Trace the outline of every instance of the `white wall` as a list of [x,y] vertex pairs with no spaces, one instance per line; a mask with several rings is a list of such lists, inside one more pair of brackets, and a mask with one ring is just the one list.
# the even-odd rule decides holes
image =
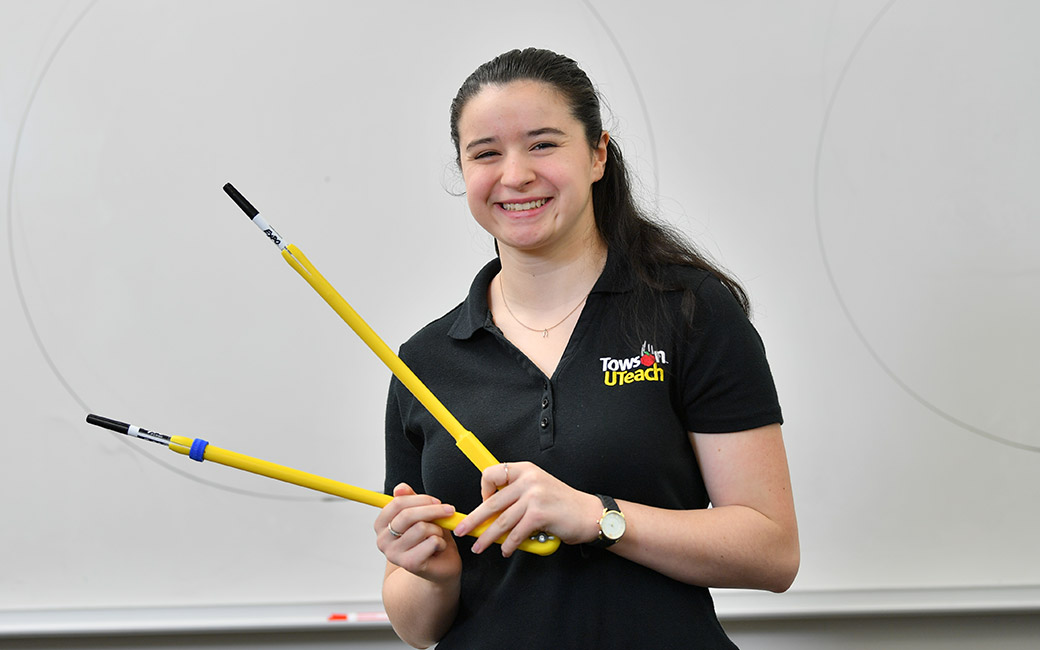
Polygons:
[[[0,219],[7,280],[0,283],[5,454],[0,460],[1,550],[11,561],[0,574],[0,633],[57,624],[72,610],[225,606],[352,606],[377,600],[381,561],[370,540],[371,508],[328,500],[223,468],[204,465],[87,427],[82,416],[91,411],[172,434],[204,437],[221,446],[377,490],[381,485],[381,417],[388,372],[283,262],[219,189],[230,180],[331,280],[392,347],[457,302],[492,247],[468,217],[450,166],[446,106],[471,68],[507,47],[541,44],[577,57],[608,97],[612,126],[658,209],[737,274],[749,289],[780,389],[803,542],[803,570],[789,595],[718,594],[720,612],[763,621],[742,627],[753,647],[760,626],[783,636],[812,616],[1024,611],[1040,606],[1039,524],[1030,516],[1040,495],[1040,432],[1028,414],[1040,355],[1035,172],[1040,169],[1037,4],[926,1],[685,3],[535,2],[524,11],[550,19],[517,29],[515,7],[468,3],[99,2],[0,3]],[[992,620],[916,618],[895,629],[933,633],[950,622],[988,631]],[[818,640],[835,623],[797,627]],[[843,627],[856,635],[872,627],[855,618]]]

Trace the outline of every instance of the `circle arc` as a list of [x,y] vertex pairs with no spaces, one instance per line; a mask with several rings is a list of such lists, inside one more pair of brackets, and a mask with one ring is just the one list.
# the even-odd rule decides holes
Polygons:
[[972,434],[996,443],[1027,452],[1040,453],[1040,445],[1033,445],[995,434],[957,418],[931,402],[905,382],[884,360],[861,329],[847,304],[833,272],[823,234],[820,204],[822,154],[831,117],[844,82],[862,48],[874,31],[898,0],[891,0],[878,11],[860,36],[842,67],[826,106],[814,155],[813,186],[813,208],[818,247],[827,277],[843,315],[870,356],[893,382],[915,401],[938,417]]

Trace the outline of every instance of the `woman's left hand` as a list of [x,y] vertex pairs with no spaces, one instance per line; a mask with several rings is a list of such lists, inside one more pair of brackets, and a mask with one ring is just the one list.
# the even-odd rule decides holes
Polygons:
[[477,539],[472,548],[473,552],[480,553],[502,536],[509,533],[502,545],[502,555],[509,557],[523,541],[541,531],[558,537],[563,543],[574,544],[592,541],[598,534],[598,522],[602,509],[601,501],[594,495],[575,490],[531,462],[511,462],[492,466],[483,471],[481,482],[482,504],[473,510],[455,529],[456,536],[465,535],[493,516],[499,515]]

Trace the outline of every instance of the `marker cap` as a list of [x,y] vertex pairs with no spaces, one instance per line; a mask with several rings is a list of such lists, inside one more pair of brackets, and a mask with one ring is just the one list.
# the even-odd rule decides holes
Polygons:
[[235,189],[231,183],[227,183],[223,187],[224,190],[229,196],[246,214],[251,220],[256,216],[259,212],[245,197]]

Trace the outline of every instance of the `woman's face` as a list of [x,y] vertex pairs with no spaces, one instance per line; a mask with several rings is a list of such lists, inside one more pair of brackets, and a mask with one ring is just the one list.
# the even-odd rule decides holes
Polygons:
[[548,84],[532,81],[518,81],[499,86],[486,86],[463,107],[458,123],[461,166],[470,210],[478,223],[498,240],[499,246],[527,252],[551,253],[564,248],[585,246],[596,230],[590,186],[603,176],[608,136],[604,132],[595,150],[589,146],[582,124],[574,118],[564,98]]

